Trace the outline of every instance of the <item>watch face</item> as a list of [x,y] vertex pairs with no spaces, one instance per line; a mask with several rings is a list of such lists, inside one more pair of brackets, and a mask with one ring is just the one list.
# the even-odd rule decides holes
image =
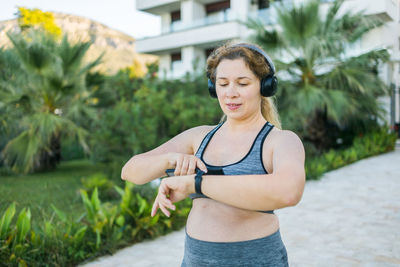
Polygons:
[[218,167],[219,168],[213,167],[208,167],[207,169],[207,173],[204,174],[207,175],[224,175],[224,173],[223,169]]

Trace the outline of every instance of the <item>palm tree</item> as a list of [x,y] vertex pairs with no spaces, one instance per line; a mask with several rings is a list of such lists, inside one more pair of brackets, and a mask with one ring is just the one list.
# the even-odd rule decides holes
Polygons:
[[15,171],[27,173],[32,171],[53,168],[60,162],[61,156],[61,139],[66,136],[77,137],[85,151],[90,152],[86,142],[87,131],[84,127],[86,121],[97,118],[91,97],[92,92],[86,82],[86,78],[90,70],[99,63],[100,58],[92,62],[85,64],[83,59],[90,46],[89,42],[70,44],[66,35],[60,42],[45,32],[34,30],[30,30],[21,34],[7,34],[14,46],[11,50],[20,63],[20,72],[16,74],[18,78],[13,82],[0,82],[0,106],[5,114],[20,114],[12,124],[18,125],[18,134],[8,142],[2,152],[5,163]]
[[375,16],[366,16],[361,12],[346,11],[339,15],[343,0],[338,0],[331,3],[325,15],[322,15],[320,1],[312,0],[298,6],[285,7],[277,5],[278,27],[268,30],[261,21],[256,19],[249,19],[246,25],[255,31],[250,39],[262,46],[273,58],[276,65],[280,82],[280,91],[277,98],[283,124],[298,131],[308,140],[321,150],[331,146],[335,138],[328,138],[331,133],[344,128],[354,126],[356,122],[362,124],[373,118],[384,119],[384,109],[377,103],[377,97],[387,94],[387,88],[377,75],[378,64],[389,59],[388,53],[385,48],[366,51],[354,55],[354,47],[359,44],[362,37],[373,29],[384,24]]

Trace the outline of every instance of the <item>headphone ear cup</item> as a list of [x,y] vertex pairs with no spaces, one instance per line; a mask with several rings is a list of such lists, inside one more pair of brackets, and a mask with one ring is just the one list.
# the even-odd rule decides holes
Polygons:
[[208,88],[210,96],[214,98],[217,98],[216,89],[214,84],[209,78],[208,80]]
[[278,81],[276,77],[274,76],[269,76],[267,77],[262,79],[261,81],[260,92],[262,96],[267,97],[273,96],[276,92],[277,91]]

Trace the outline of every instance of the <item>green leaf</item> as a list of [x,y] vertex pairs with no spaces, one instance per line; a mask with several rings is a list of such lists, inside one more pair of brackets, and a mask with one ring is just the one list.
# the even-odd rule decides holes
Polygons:
[[75,247],[79,246],[81,243],[85,235],[87,228],[87,226],[84,226],[77,230],[77,231],[73,236],[73,242]]
[[93,208],[96,213],[100,210],[100,204],[101,206],[100,200],[98,196],[98,190],[96,186],[92,194],[91,199],[91,203]]
[[23,208],[18,217],[18,219],[16,225],[16,231],[17,231],[15,240],[15,244],[19,244],[23,243],[26,237],[26,236],[30,229],[31,225],[31,216],[30,209],[26,210],[27,209]]
[[51,206],[55,212],[62,222],[65,222],[63,223],[67,222],[67,218],[65,213],[55,207],[55,205],[51,204]]
[[14,216],[16,211],[15,206],[15,202],[13,202],[7,209],[5,213],[3,215],[0,221],[0,238],[1,240],[5,240],[10,230],[10,225],[12,220]]

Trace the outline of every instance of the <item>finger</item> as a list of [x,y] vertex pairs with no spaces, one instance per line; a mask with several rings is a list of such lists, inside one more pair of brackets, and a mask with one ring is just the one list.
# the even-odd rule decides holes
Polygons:
[[161,203],[160,208],[165,215],[169,217],[170,217],[170,214],[168,210],[167,210]]
[[174,174],[175,176],[179,176],[180,174],[182,164],[183,160],[183,155],[179,155],[177,158],[175,170]]
[[207,168],[205,164],[204,164],[202,160],[196,157],[197,159],[197,166],[202,170],[205,172],[207,172]]
[[169,207],[172,209],[174,209],[174,205],[173,205],[171,200],[167,198],[167,194],[169,194],[170,190],[166,183],[161,183],[160,186],[159,190],[158,199],[164,206]]
[[158,199],[162,201],[163,201],[164,205],[173,207],[172,206],[172,201],[169,199],[167,197],[168,194],[166,193],[169,193],[169,189],[167,185],[163,183],[160,186],[159,194],[158,195]]
[[160,196],[160,201],[163,206],[168,207],[173,210],[175,210],[175,206],[172,203],[172,201],[164,196],[162,196],[161,198]]
[[153,205],[151,213],[151,216],[154,217],[156,213],[159,206],[157,198],[156,199]]
[[188,157],[184,157],[183,162],[181,168],[181,173],[179,174],[183,175],[187,175],[188,168],[189,162]]
[[196,164],[196,160],[191,159],[189,162],[189,167],[187,175],[188,173],[188,175],[190,174],[194,174],[195,172]]

